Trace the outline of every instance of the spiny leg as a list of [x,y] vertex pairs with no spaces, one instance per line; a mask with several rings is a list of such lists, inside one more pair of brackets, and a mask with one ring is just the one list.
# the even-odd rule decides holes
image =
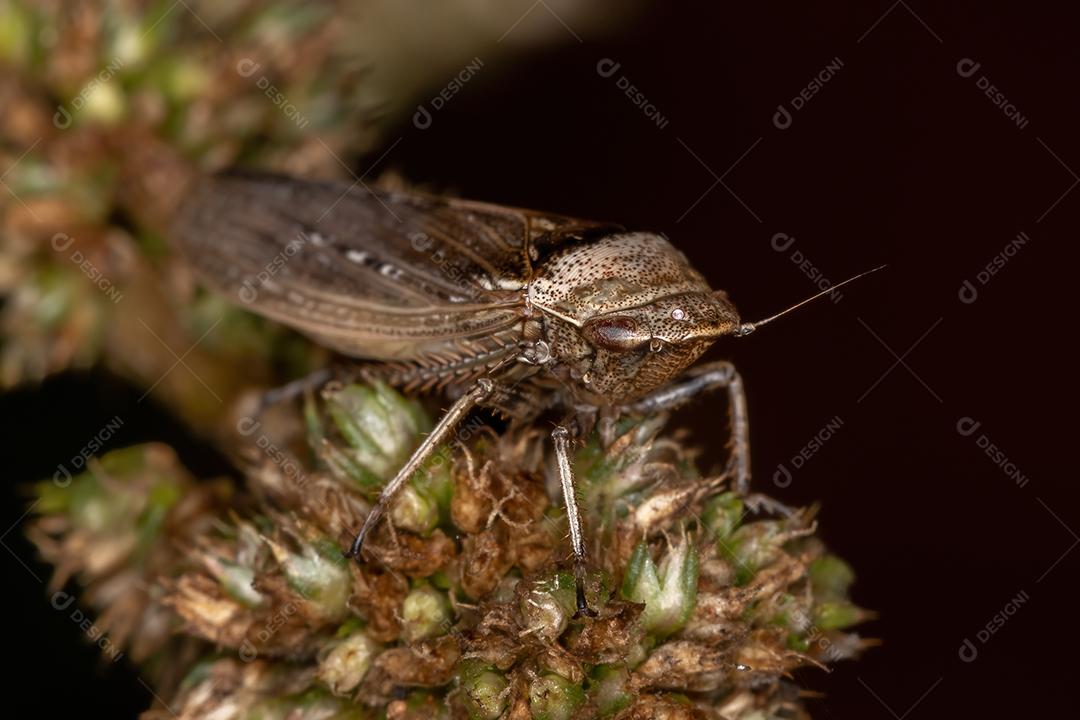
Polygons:
[[728,395],[730,417],[729,466],[734,479],[734,487],[737,493],[744,496],[749,495],[750,473],[750,461],[749,429],[746,397],[742,379],[733,364],[727,361],[714,361],[700,366],[690,371],[684,378],[661,389],[629,406],[629,410],[636,414],[649,414],[675,408],[687,402],[701,393],[725,387]]
[[398,492],[404,485],[445,440],[454,429],[472,409],[492,396],[495,390],[495,382],[483,376],[462,397],[455,401],[397,474],[384,488],[376,503],[369,512],[345,556],[351,558],[359,555],[366,537],[384,514]]
[[573,470],[569,450],[569,432],[566,427],[560,425],[553,430],[552,436],[565,503],[572,549],[574,556],[574,570],[576,585],[576,601],[577,607],[575,618],[582,615],[596,617],[598,612],[588,607],[584,589],[585,563],[585,553],[581,519],[578,507]]

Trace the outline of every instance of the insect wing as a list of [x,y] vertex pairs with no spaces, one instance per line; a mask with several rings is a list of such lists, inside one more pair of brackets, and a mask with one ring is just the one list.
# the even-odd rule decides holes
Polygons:
[[347,355],[378,360],[412,360],[445,354],[486,352],[517,342],[524,290],[530,278],[537,248],[558,244],[560,238],[601,225],[486,204],[411,193],[372,191],[363,186],[303,181],[268,175],[230,173],[208,179],[195,189],[179,214],[173,238],[207,284],[256,312],[286,324]]

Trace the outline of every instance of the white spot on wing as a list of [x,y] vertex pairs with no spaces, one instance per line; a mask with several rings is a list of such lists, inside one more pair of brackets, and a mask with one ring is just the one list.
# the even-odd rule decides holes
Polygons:
[[383,265],[379,269],[379,273],[384,276],[394,279],[400,279],[403,274],[402,270],[391,264],[388,263]]

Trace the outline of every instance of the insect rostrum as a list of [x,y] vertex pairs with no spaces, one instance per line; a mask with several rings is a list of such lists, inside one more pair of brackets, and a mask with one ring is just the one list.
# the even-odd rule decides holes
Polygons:
[[174,238],[207,284],[261,315],[284,323],[348,357],[376,362],[373,371],[407,390],[445,389],[455,402],[384,491],[358,533],[349,554],[355,555],[399,488],[475,406],[490,408],[518,422],[555,406],[568,412],[553,434],[571,527],[580,612],[588,612],[580,584],[585,561],[567,446],[571,431],[590,426],[600,417],[664,410],[711,386],[728,389],[732,417],[731,470],[737,490],[746,493],[749,479],[746,407],[739,375],[728,362],[713,363],[679,377],[719,336],[746,334],[762,323],[743,323],[725,293],[713,290],[670,242],[656,233],[628,231],[621,226],[456,199],[235,172],[199,183],[180,215]]

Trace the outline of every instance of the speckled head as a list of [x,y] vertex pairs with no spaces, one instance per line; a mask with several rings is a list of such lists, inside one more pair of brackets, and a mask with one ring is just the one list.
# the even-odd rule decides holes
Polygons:
[[735,334],[741,326],[738,313],[724,294],[710,289],[706,281],[664,237],[649,233],[622,233],[571,249],[550,261],[528,291],[532,304],[549,316],[554,356],[573,371],[587,392],[611,402],[627,402],[653,391],[674,378],[702,354],[719,336]]
[[657,389],[676,377],[691,364],[719,337],[732,334],[741,326],[735,307],[722,294],[709,291],[685,293],[659,298],[645,305],[593,316],[580,326],[581,335],[595,349],[587,377],[589,390],[620,402],[631,400]]

